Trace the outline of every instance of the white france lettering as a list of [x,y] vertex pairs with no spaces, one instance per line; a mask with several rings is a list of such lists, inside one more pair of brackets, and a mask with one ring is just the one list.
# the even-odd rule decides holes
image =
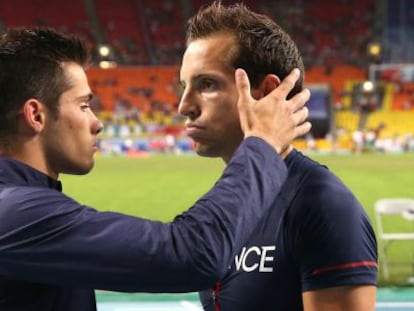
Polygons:
[[242,266],[244,271],[249,272],[253,271],[257,268],[258,264],[257,263],[253,265],[250,267],[247,266],[246,261],[247,256],[248,258],[249,253],[254,252],[258,255],[260,255],[260,250],[258,247],[254,246],[247,250],[244,257],[242,261]]
[[242,252],[241,250],[240,259],[238,255],[235,256],[235,260],[236,270],[239,271],[241,267],[241,263],[245,255],[246,249],[246,247],[243,247]]
[[275,250],[275,246],[263,246],[262,249],[262,253],[260,262],[260,266],[259,271],[262,272],[273,272],[273,266],[267,267],[264,266],[265,262],[273,261],[274,257],[272,256],[266,256],[267,252],[269,251],[273,251]]
[[[236,270],[239,271],[241,270],[245,272],[252,272],[258,268],[259,272],[273,272],[273,266],[266,266],[266,263],[274,261],[274,256],[268,256],[268,253],[275,250],[276,247],[274,246],[260,246],[262,247],[253,246],[249,248],[244,247],[239,255],[235,255],[235,260]],[[257,262],[249,266],[246,261],[251,253],[255,253],[258,259],[254,258]],[[250,262],[252,262],[252,255],[251,258]]]

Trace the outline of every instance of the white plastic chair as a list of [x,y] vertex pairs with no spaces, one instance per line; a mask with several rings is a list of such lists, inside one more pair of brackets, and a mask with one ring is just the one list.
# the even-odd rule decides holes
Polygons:
[[407,220],[414,221],[414,199],[408,198],[385,198],[377,201],[374,207],[377,227],[379,254],[381,258],[380,262],[382,263],[381,268],[385,279],[388,280],[389,276],[387,253],[388,248],[393,241],[403,241],[414,240],[414,232],[389,231],[384,232],[383,220],[383,216],[389,215],[400,216]]

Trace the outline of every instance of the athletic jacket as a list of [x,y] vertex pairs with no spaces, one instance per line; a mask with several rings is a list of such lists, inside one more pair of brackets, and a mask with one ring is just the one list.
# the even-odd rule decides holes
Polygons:
[[133,292],[177,292],[196,291],[211,286],[226,273],[228,265],[244,244],[258,222],[270,208],[274,193],[278,193],[286,177],[286,165],[269,145],[260,139],[251,137],[244,141],[214,187],[194,204],[189,210],[178,216],[170,223],[157,222],[111,212],[100,212],[79,203],[61,192],[61,183],[22,163],[5,158],[0,158],[0,310],[17,311],[87,311],[96,310],[94,289]]

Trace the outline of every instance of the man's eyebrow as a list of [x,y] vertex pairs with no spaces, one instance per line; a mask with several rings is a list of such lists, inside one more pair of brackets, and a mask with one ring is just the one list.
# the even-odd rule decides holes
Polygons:
[[93,98],[95,95],[92,93],[87,93],[89,94],[77,97],[78,100],[90,102]]
[[[191,76],[190,79],[191,82],[197,81],[204,78],[210,78],[211,76],[210,74],[206,73],[200,73],[202,74],[198,74],[194,76]],[[180,83],[182,84],[184,83],[185,85],[185,81],[181,80]]]

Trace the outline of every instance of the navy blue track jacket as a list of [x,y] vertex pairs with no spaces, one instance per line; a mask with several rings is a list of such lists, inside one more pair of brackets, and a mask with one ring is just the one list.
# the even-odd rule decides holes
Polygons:
[[61,193],[61,183],[19,162],[0,157],[0,310],[17,311],[41,310],[46,311],[90,311],[96,309],[94,289],[133,292],[178,292],[195,291],[210,287],[219,279],[224,276],[231,261],[245,243],[260,219],[264,218],[271,205],[275,194],[279,192],[286,177],[286,165],[269,145],[260,139],[251,137],[245,140],[238,149],[216,185],[187,211],[176,217],[172,223],[156,222],[111,212],[100,212],[81,204]]

